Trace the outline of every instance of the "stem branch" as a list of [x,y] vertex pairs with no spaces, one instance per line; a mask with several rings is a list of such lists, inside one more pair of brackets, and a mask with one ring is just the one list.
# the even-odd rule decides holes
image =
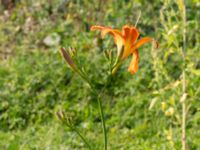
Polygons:
[[97,97],[98,104],[101,120],[102,126],[104,138],[103,140],[104,142],[104,150],[107,150],[107,134],[104,115],[102,104],[100,98],[101,94],[103,93],[104,89],[106,86],[105,84],[105,86],[101,92],[100,93],[99,95],[95,88],[91,82],[86,76],[81,73],[79,75],[88,83],[91,89],[95,94]]
[[76,132],[78,136],[82,139],[85,144],[89,149],[90,150],[92,150],[91,146],[89,144],[85,138],[84,137],[79,131],[76,127],[68,126],[70,127],[72,131]]

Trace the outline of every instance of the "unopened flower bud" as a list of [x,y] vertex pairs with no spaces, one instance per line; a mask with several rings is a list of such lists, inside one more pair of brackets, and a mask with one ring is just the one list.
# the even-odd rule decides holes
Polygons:
[[73,61],[69,52],[63,48],[60,49],[61,54],[65,60],[74,71],[77,71],[77,67],[74,63],[74,61]]
[[65,120],[65,116],[63,111],[58,111],[57,113],[56,111],[56,116],[57,116],[59,120],[63,122]]

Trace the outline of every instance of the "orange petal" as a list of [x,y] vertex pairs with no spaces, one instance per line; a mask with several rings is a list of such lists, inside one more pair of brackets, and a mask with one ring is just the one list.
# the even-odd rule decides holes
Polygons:
[[150,37],[146,37],[141,39],[131,47],[131,52],[132,52],[136,49],[137,49],[144,44],[150,42],[155,42],[156,43],[156,47],[158,47],[158,43],[152,38]]
[[122,38],[123,38],[121,32],[119,30],[113,29],[111,27],[97,26],[93,26],[89,29],[91,29],[91,31],[97,30],[101,30],[102,32],[102,38],[104,38],[107,33],[109,33],[114,36],[118,36]]
[[95,25],[96,26],[91,26],[90,30],[93,30],[91,31],[96,30],[100,30],[104,28],[105,27],[101,26]]
[[116,43],[118,50],[118,54],[124,44],[124,39],[120,31],[115,29],[109,28],[111,27],[96,26],[92,26],[91,28],[92,32],[94,30],[101,30],[101,35],[103,39],[107,33],[108,33],[114,37],[115,45]]
[[133,56],[130,64],[128,70],[131,74],[135,74],[137,72],[138,68],[139,54],[137,49],[136,49],[133,54]]
[[135,41],[136,41],[139,36],[139,31],[134,27],[130,27],[126,25],[124,26],[123,26],[122,30],[122,34],[125,40],[131,42],[132,45]]
[[122,59],[125,59],[126,58],[132,53],[131,48],[132,46],[136,41],[139,36],[139,31],[134,27],[130,27],[126,25],[127,26],[123,26],[122,31],[123,36],[125,40],[125,44],[124,53],[122,57]]
[[91,26],[90,30],[92,31],[97,30],[102,30],[106,27],[100,26]]

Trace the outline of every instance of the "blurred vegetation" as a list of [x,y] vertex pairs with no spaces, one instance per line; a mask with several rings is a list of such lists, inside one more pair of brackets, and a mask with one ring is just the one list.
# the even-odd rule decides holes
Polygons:
[[55,113],[60,109],[73,116],[73,124],[86,135],[94,145],[94,149],[101,149],[101,125],[96,99],[85,83],[69,69],[58,53],[60,46],[76,48],[80,62],[84,66],[90,77],[100,89],[102,82],[106,81],[105,76],[108,66],[103,50],[116,48],[111,38],[107,37],[103,42],[96,33],[90,32],[90,26],[96,24],[120,28],[125,24],[134,25],[140,12],[141,16],[137,26],[141,33],[141,37],[151,36],[158,40],[160,47],[157,51],[150,46],[146,45],[139,50],[140,55],[139,70],[138,74],[132,75],[127,72],[128,60],[120,69],[112,85],[107,87],[103,102],[107,122],[110,149],[143,150],[180,149],[181,145],[181,109],[180,98],[182,94],[181,75],[182,69],[186,67],[187,97],[188,112],[186,129],[188,138],[188,145],[191,150],[200,150],[200,53],[199,49],[200,39],[199,29],[200,11],[200,4],[198,0],[187,1],[187,49],[186,66],[183,62],[180,50],[182,45],[182,26],[181,17],[177,3],[171,0],[157,0],[151,1],[139,0],[35,0],[16,0],[8,7],[2,4],[0,6],[0,149],[16,150],[55,149],[86,149],[77,135],[61,124],[55,117]]

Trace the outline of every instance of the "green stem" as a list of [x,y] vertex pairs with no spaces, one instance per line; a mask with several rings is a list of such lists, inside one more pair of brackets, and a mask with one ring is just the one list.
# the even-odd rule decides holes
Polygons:
[[92,150],[91,146],[89,144],[82,134],[78,131],[79,130],[74,127],[70,126],[69,126],[71,129],[72,130],[78,134],[78,135],[89,149],[90,150]]
[[104,150],[107,150],[107,134],[105,122],[104,114],[102,104],[100,99],[99,96],[97,100],[98,100],[98,104],[101,118],[102,126],[104,137]]
[[[98,98],[97,98],[99,109],[101,120],[103,132],[104,137],[103,142],[104,140],[104,150],[107,150],[107,134],[104,115],[102,104],[100,99],[100,95],[104,92],[100,92],[100,94],[99,95],[95,88],[91,82],[83,72],[78,72],[79,74],[82,78],[84,80],[88,83],[90,87],[95,94],[95,96],[96,94]],[[107,84],[106,84],[104,88],[105,88]]]

